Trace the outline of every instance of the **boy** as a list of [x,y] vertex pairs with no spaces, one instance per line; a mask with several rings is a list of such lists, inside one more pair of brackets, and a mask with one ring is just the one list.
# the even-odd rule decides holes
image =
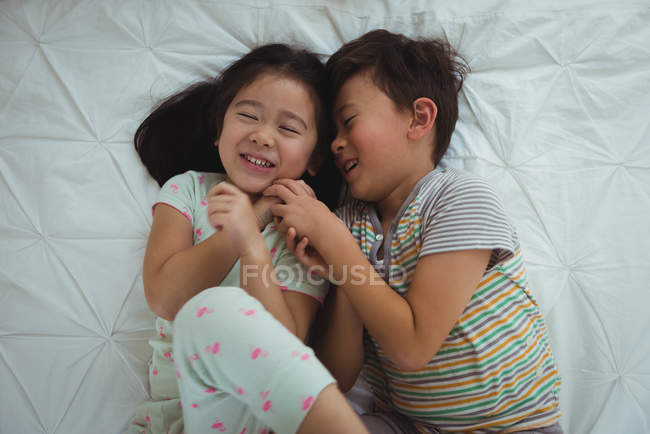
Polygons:
[[274,214],[283,218],[279,230],[286,231],[288,244],[302,262],[337,284],[339,289],[328,299],[326,327],[316,341],[317,353],[345,391],[352,386],[365,363],[364,375],[373,392],[375,413],[362,416],[370,432],[431,432],[444,431],[561,433],[558,395],[560,380],[541,313],[528,288],[518,237],[493,190],[482,179],[454,169],[437,167],[449,144],[458,114],[457,98],[466,68],[449,45],[437,40],[414,40],[378,29],[348,43],[331,56],[327,65],[335,98],[333,108],[337,134],[331,147],[353,198],[334,215],[297,183],[281,179],[264,194],[279,196],[285,203],[271,208]]

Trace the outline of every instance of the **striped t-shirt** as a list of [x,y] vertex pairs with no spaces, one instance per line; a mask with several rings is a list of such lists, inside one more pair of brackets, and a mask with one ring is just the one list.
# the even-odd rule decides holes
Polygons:
[[[345,205],[336,213],[348,226],[365,255],[388,284],[403,297],[408,292],[418,259],[424,255],[459,250],[489,249],[493,252],[486,270],[468,305],[435,356],[424,368],[414,371],[401,370],[387,358],[375,340],[366,332],[366,359],[364,374],[371,387],[379,410],[395,411],[409,418],[420,431],[431,432],[433,427],[442,431],[496,432],[507,429],[551,425],[560,418],[558,394],[561,380],[552,355],[545,323],[536,302],[529,291],[526,273],[517,235],[493,190],[480,178],[458,170],[436,168],[418,182],[385,235],[374,204],[354,200]],[[378,260],[377,253],[383,243],[384,258]]]

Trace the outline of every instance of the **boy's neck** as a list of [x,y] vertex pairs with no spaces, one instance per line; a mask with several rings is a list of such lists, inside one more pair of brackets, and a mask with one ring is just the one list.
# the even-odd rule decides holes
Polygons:
[[409,173],[388,196],[376,203],[376,207],[383,227],[385,232],[392,222],[406,200],[410,195],[418,181],[431,171],[435,169],[435,165],[432,163],[430,164],[424,164]]

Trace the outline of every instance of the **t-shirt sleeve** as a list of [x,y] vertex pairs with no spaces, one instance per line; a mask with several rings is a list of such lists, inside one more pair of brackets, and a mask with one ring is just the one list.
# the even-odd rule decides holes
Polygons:
[[278,257],[274,264],[275,272],[279,282],[282,291],[292,291],[306,294],[311,296],[322,303],[326,296],[329,288],[329,282],[316,275],[310,275],[307,269],[302,265],[291,251],[285,246],[277,251]]
[[196,192],[195,185],[195,179],[190,172],[177,175],[169,179],[162,187],[158,195],[157,200],[153,207],[161,203],[169,205],[176,209],[187,218],[189,222],[193,224],[195,217]]
[[519,248],[519,244],[516,232],[509,222],[498,196],[485,180],[472,176],[457,178],[444,187],[436,197],[428,197],[423,207],[424,226],[420,256],[443,252],[463,250],[492,250],[492,255],[488,265],[488,269],[514,255]]

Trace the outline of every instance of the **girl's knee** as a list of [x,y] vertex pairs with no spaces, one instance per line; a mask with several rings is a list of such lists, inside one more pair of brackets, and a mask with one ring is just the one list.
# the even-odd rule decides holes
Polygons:
[[219,325],[221,321],[228,321],[228,314],[234,304],[235,306],[241,298],[248,296],[243,289],[235,287],[212,287],[204,290],[194,296],[184,304],[177,314],[173,322],[175,339],[188,334],[196,334],[197,330],[203,326],[212,328]]
[[195,336],[203,329],[212,330],[231,330],[237,327],[237,323],[245,318],[247,312],[264,310],[261,304],[242,289],[238,287],[212,287],[204,290],[187,301],[177,314],[173,322],[174,332],[174,340]]

